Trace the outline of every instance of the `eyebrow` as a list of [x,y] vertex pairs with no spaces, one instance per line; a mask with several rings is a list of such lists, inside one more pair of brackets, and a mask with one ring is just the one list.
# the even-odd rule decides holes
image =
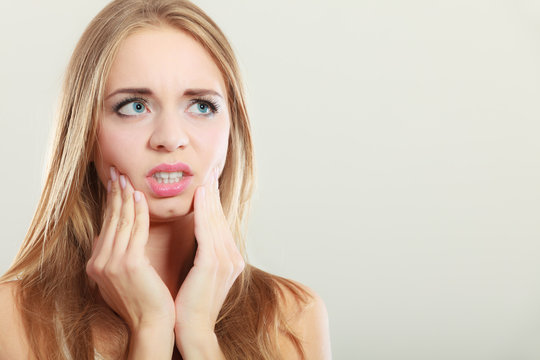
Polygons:
[[[107,99],[117,94],[122,94],[120,93],[129,94],[152,95],[154,94],[150,89],[146,88],[122,88],[113,92],[106,97]],[[183,96],[198,96],[213,95],[222,98],[224,97],[221,94],[214,90],[208,89],[202,89],[197,88],[193,89],[185,89]]]

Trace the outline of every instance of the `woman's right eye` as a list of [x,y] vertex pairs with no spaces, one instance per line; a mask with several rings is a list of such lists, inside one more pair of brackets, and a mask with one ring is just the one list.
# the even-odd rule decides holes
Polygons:
[[148,112],[149,112],[146,106],[143,102],[139,101],[131,101],[131,102],[121,105],[117,107],[116,112],[121,115],[127,116],[131,116],[138,115]]

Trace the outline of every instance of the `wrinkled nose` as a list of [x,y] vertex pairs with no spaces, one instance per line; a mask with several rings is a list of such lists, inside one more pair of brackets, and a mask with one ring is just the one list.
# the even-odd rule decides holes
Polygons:
[[181,147],[185,147],[189,142],[188,134],[182,126],[182,120],[179,114],[174,114],[170,113],[164,113],[154,119],[155,123],[154,130],[150,139],[150,145],[154,150],[171,152]]

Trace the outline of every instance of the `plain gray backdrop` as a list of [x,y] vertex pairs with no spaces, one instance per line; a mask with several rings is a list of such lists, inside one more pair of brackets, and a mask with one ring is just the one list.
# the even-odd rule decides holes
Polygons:
[[[252,262],[265,270],[300,281],[316,290],[328,305],[334,359],[529,360],[540,359],[540,160],[539,124],[540,6],[539,1],[420,1],[328,1],[289,0],[257,1],[237,0],[221,1],[195,1],[221,26],[235,48],[246,80],[258,171],[258,183],[249,229],[249,254]],[[0,270],[5,272],[24,237],[39,198],[52,121],[63,73],[75,44],[89,21],[108,1],[34,0],[0,2],[0,100],[2,178]]]

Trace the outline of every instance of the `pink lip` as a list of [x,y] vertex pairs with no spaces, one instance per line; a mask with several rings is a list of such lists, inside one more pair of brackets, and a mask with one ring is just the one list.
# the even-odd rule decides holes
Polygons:
[[[168,164],[164,163],[157,166],[150,170],[147,175],[146,180],[148,184],[154,193],[156,195],[160,197],[170,197],[175,196],[183,192],[189,185],[193,176],[190,167],[186,164],[180,162],[173,164]],[[153,174],[157,172],[177,172],[179,171],[183,172],[183,177],[178,183],[158,183]]]

